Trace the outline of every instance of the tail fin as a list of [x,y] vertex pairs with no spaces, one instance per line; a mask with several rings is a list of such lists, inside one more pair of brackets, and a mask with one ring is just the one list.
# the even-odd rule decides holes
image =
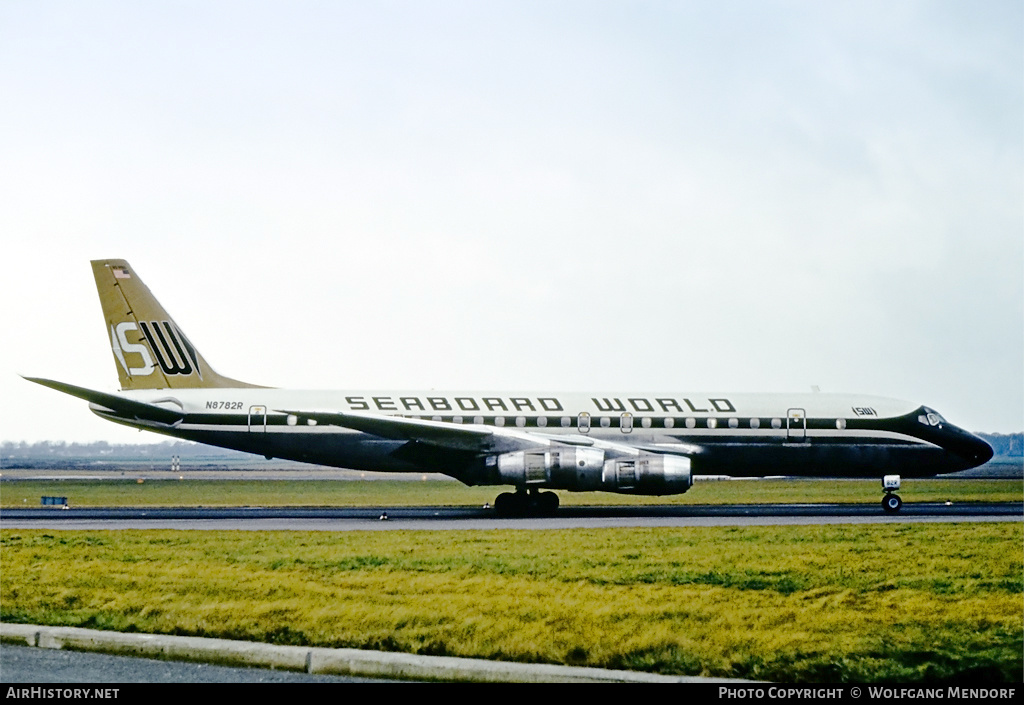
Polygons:
[[219,387],[251,387],[256,386],[221,376],[213,370],[124,259],[92,260],[92,266],[118,372],[122,390],[145,389]]

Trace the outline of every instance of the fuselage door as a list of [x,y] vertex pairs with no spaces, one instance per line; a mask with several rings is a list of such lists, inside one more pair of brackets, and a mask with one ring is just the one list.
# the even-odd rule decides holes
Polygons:
[[249,432],[266,432],[267,410],[265,406],[250,406],[248,417],[248,428]]
[[787,413],[787,441],[802,442],[806,440],[806,414],[804,409],[796,408],[790,408]]

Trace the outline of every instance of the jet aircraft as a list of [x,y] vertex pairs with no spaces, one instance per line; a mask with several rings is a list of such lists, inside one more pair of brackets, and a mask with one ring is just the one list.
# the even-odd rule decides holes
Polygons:
[[926,405],[859,394],[753,394],[706,392],[598,392],[594,393],[437,391],[313,391],[264,387],[225,377],[215,372],[124,259],[93,260],[92,267],[120,383],[120,393],[108,393],[41,378],[26,379],[88,401],[93,413],[118,423],[179,438],[266,456],[350,469],[443,473],[469,485],[507,485],[515,491],[501,493],[493,503],[498,515],[551,514],[558,508],[558,494],[544,490],[595,491],[648,495],[685,493],[699,475],[882,478],[884,511],[897,512],[903,503],[896,493],[902,477],[923,477],[975,467],[990,459],[993,451],[983,440],[954,425]]

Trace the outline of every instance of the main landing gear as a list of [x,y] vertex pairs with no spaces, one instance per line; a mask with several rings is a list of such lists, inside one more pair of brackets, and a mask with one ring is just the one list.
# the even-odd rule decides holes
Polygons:
[[536,489],[527,490],[520,487],[515,493],[506,492],[499,495],[494,502],[494,507],[499,517],[540,516],[553,516],[557,511],[559,504],[558,495],[552,492],[541,492]]
[[884,495],[881,503],[884,511],[888,513],[896,513],[902,508],[902,499],[894,492],[900,488],[900,475],[887,475],[882,478],[882,484]]

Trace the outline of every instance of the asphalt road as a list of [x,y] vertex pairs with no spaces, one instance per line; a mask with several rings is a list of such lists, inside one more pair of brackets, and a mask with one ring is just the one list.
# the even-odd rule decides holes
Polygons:
[[381,683],[393,681],[345,676],[320,675],[279,670],[223,666],[179,661],[170,661],[87,652],[71,651],[2,644],[0,648],[0,683],[31,683],[88,684],[96,686],[104,684],[179,683]]
[[0,509],[0,526],[7,528],[88,529],[120,529],[159,528],[201,530],[317,530],[328,531],[365,530],[550,529],[625,527],[664,527],[892,523],[1024,521],[1024,503],[909,503],[897,514],[885,514],[878,504],[793,504],[601,507],[573,506],[560,508],[556,516],[508,519],[498,518],[492,509],[456,507],[306,508],[75,508],[64,510],[58,508]]

